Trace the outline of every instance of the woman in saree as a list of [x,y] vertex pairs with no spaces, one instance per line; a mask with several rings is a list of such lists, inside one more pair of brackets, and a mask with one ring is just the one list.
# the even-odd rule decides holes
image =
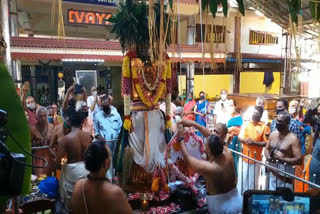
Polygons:
[[195,114],[194,109],[196,105],[196,101],[193,99],[193,95],[194,94],[190,93],[189,92],[188,97],[184,105],[184,114],[183,119],[186,120],[190,120],[194,121],[195,119]]
[[[230,99],[227,103],[227,110],[230,116],[230,120],[229,118],[227,125],[228,131],[228,147],[233,150],[238,151],[240,151],[240,141],[238,140],[238,136],[240,132],[242,124],[243,124],[243,120],[241,116],[236,110],[236,104],[234,100]],[[234,154],[233,153],[234,162],[236,170],[237,173],[237,169],[239,158],[239,156]],[[238,147],[236,146],[238,143]]]
[[[205,127],[206,127],[206,115],[209,103],[206,99],[205,101],[205,94],[202,90],[199,94],[200,98],[201,99],[197,102],[195,107],[194,112],[196,116],[194,121],[201,125]],[[203,138],[204,136],[198,131],[196,131],[196,134],[201,137]]]

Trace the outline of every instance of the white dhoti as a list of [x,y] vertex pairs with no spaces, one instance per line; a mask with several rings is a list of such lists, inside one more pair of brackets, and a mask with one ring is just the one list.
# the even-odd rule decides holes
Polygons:
[[[291,189],[292,191],[293,189],[293,185],[292,183],[288,183],[279,178],[278,178],[271,172],[269,176],[269,190],[276,190],[278,186],[279,187],[286,187]],[[279,169],[280,170],[286,171],[288,173],[295,175],[295,170],[291,167],[293,166],[286,166],[286,167],[282,164],[278,164],[278,166],[277,168],[277,164],[273,163],[270,164],[270,165]],[[286,176],[282,173],[277,173],[283,177],[285,177]],[[289,178],[288,176],[287,178]]]
[[238,192],[237,188],[235,188],[230,191],[226,193],[222,194],[214,195],[207,195],[207,202],[209,214],[237,214],[242,212],[243,199],[239,192]]
[[[238,164],[238,179],[237,188],[239,192],[243,195],[246,190],[251,190],[258,189],[259,183],[260,171],[260,167],[262,167],[258,164],[252,164],[241,160],[241,157]],[[243,162],[243,166],[242,168],[242,164]]]
[[61,175],[59,183],[59,189],[60,195],[65,207],[65,208],[69,213],[71,210],[71,197],[73,192],[74,186],[78,180],[86,178],[89,173],[85,168],[85,166],[84,162],[79,162],[75,163],[71,163],[62,165]]
[[132,118],[133,132],[129,134],[129,145],[133,148],[134,154],[134,162],[144,168],[148,172],[153,172],[156,167],[158,163],[163,166],[165,165],[165,159],[164,161],[166,147],[165,134],[164,136],[165,126],[164,119],[160,110],[156,110],[152,111],[145,111],[133,112],[131,118]]

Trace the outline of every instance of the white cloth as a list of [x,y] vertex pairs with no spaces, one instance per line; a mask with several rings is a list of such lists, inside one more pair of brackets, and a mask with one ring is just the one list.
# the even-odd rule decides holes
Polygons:
[[[278,186],[279,187],[286,187],[291,189],[292,191],[293,189],[293,185],[289,183],[287,183],[278,178],[271,172],[269,178],[269,190],[276,190]],[[276,163],[270,163],[270,165],[279,169],[280,170],[286,171],[288,173],[295,175],[295,171],[292,167],[292,166],[287,165],[286,167],[282,164],[278,164],[278,168]],[[282,173],[279,173],[279,175],[284,176],[286,176]]]
[[[177,107],[176,106],[175,104],[171,102],[170,116],[172,117],[175,116]],[[160,110],[162,110],[165,114],[166,112],[166,103],[164,102],[160,104]]]
[[[251,164],[244,161],[243,162],[243,169],[242,166],[242,161],[240,156],[238,166],[238,179],[237,188],[239,192],[243,195],[246,190],[251,190],[258,189],[259,184],[260,170],[260,165],[258,164]],[[248,173],[249,170],[249,175]]]
[[242,212],[243,199],[239,192],[238,192],[237,188],[235,188],[230,191],[226,193],[222,194],[214,195],[206,195],[209,214],[237,214]]
[[94,96],[89,96],[87,99],[88,114],[88,118],[89,117],[93,119],[93,112],[96,110],[98,110],[98,105],[96,102],[94,110],[92,112],[90,109],[91,106],[93,105],[95,98]]
[[165,159],[164,161],[166,146],[165,136],[164,134],[165,128],[164,119],[160,110],[155,110],[153,111],[145,111],[133,112],[131,116],[133,128],[133,132],[129,134],[129,145],[133,148],[134,152],[134,156],[133,158],[136,164],[140,165],[142,167],[148,172],[153,172],[156,167],[158,163],[163,166],[165,165]]
[[[230,115],[227,111],[226,109],[227,103],[229,100],[227,99],[225,100],[220,100],[216,103],[215,108],[214,114],[216,115],[216,123],[220,123],[227,124],[227,123],[231,116]],[[222,106],[223,104],[223,108]]]
[[71,211],[71,199],[74,188],[74,186],[78,180],[86,178],[89,173],[85,168],[85,166],[84,162],[76,162],[78,163],[74,163],[64,164],[62,165],[61,176],[59,182],[59,190],[61,198],[64,204],[66,210],[69,212]]
[[[112,154],[112,157],[116,154],[115,153],[116,148],[117,144],[117,141],[119,140],[115,139],[117,140],[110,140],[107,142],[106,143],[108,146]],[[110,166],[106,173],[106,177],[111,180],[112,180],[114,174],[113,163],[113,157],[112,159],[111,157],[111,161]]]

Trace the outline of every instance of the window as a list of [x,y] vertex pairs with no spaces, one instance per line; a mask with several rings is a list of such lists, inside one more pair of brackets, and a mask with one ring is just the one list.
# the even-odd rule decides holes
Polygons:
[[263,32],[259,31],[250,30],[250,34],[249,43],[251,45],[267,45],[278,44],[278,37],[272,35],[272,33]]
[[[206,31],[207,32],[206,37],[206,43],[210,43],[211,42],[211,38],[213,39],[214,43],[225,43],[226,29],[226,27],[221,25],[207,25],[206,28],[207,28]],[[196,42],[201,42],[201,25],[197,23],[196,28]],[[202,24],[202,36],[205,34],[205,24]],[[210,33],[213,32],[212,34]],[[204,38],[203,41],[204,43]]]

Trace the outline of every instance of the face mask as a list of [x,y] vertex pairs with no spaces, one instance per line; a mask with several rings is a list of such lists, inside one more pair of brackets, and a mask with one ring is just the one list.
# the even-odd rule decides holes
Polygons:
[[106,106],[102,106],[104,107],[102,108],[104,112],[104,113],[109,114],[111,109],[109,105],[104,105]]
[[97,96],[97,91],[92,91],[92,95],[95,96]]
[[204,100],[205,98],[205,96],[203,95],[199,97],[201,98],[199,99]]
[[193,100],[191,99],[193,98],[188,98],[187,100],[188,102]]
[[259,122],[261,118],[261,116],[259,115],[252,115],[252,121],[255,122]]
[[227,95],[225,94],[221,94],[221,98],[222,100],[226,100],[227,99]]
[[296,108],[289,108],[289,113],[292,114],[296,113],[296,111],[297,113]]
[[278,123],[276,125],[277,130],[280,132],[286,129],[286,124],[282,124]]
[[48,122],[53,124],[54,122],[54,118],[52,117],[47,117]]
[[27,108],[31,110],[34,110],[36,108],[35,103],[29,103],[31,104],[27,104]]
[[284,109],[276,109],[276,113],[279,114],[279,113],[284,111]]

